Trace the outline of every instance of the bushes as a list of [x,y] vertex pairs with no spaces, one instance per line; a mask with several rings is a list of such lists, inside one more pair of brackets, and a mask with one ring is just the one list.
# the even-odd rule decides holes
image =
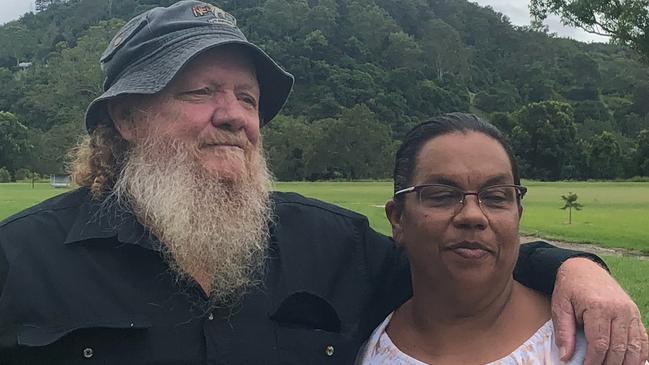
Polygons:
[[19,168],[21,169],[16,170],[14,176],[16,181],[21,180],[31,179],[32,177],[32,173],[29,169],[23,168]]
[[12,181],[11,180],[11,175],[7,169],[3,167],[1,168],[0,169],[0,183],[4,183]]

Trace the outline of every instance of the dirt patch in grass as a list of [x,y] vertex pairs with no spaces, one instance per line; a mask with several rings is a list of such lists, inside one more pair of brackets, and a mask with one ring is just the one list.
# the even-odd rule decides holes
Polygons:
[[540,237],[521,235],[520,239],[521,243],[524,243],[537,240],[543,240],[562,248],[582,251],[595,254],[599,256],[603,255],[610,256],[618,256],[635,257],[644,260],[649,260],[649,256],[642,252],[620,248],[609,248],[587,243],[579,243],[559,241]]

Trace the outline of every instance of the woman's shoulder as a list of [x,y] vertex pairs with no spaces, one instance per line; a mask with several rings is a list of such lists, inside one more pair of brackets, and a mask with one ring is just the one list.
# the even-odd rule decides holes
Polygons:
[[362,347],[358,354],[355,365],[384,365],[388,364],[393,365],[427,365],[411,357],[399,350],[386,333],[386,328],[393,314],[392,312],[374,331],[368,340]]
[[586,341],[582,330],[578,331],[577,336],[575,353],[572,359],[568,362],[564,363],[560,361],[560,352],[555,343],[556,337],[553,323],[550,319],[540,328],[526,341],[519,347],[506,357],[494,362],[488,365],[511,365],[524,363],[525,364],[558,364],[577,365],[583,364],[586,352]]

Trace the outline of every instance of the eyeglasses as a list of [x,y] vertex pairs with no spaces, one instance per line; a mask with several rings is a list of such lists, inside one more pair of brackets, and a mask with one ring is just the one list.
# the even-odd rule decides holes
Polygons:
[[494,185],[485,187],[476,192],[468,192],[452,186],[441,184],[424,184],[405,188],[394,193],[395,198],[406,193],[416,192],[417,193],[420,206],[426,209],[449,213],[454,216],[460,212],[464,205],[467,195],[475,195],[482,211],[485,215],[506,211],[517,206],[528,190],[526,187],[518,185]]

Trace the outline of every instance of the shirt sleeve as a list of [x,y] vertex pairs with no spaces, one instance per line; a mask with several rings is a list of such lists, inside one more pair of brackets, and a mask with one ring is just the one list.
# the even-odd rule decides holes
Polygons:
[[580,257],[588,258],[608,270],[608,268],[602,259],[595,255],[585,252],[558,248],[543,241],[535,241],[521,245],[519,253],[519,257],[514,272],[514,278],[525,286],[549,295],[553,292],[557,272],[562,263],[571,258]]
[[385,319],[387,315],[412,296],[412,290],[409,263],[404,251],[397,246],[392,239],[381,234],[367,226],[361,231],[368,277],[372,291],[367,309],[364,313],[364,319],[361,324],[361,331],[365,338]]
[[7,258],[3,248],[0,240],[0,298],[2,295],[3,291],[7,278],[9,267]]

